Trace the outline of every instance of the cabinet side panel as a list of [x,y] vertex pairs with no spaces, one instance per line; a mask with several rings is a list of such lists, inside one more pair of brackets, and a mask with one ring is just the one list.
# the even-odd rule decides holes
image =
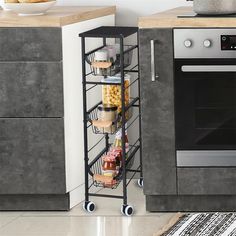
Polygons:
[[[66,162],[66,179],[67,193],[77,188],[82,188],[83,191],[79,190],[76,192],[78,193],[73,199],[71,207],[84,199],[84,170],[83,123],[83,102],[82,83],[81,38],[78,37],[79,33],[104,25],[113,26],[115,22],[115,15],[111,15],[102,17],[66,26],[62,28],[63,54],[63,66],[64,88],[64,106],[65,138]],[[88,94],[88,108],[101,100],[101,87],[97,85],[97,88],[91,90]],[[89,39],[85,41],[87,46],[86,51],[90,50],[102,45],[102,39]],[[91,146],[101,137],[97,136],[93,136],[89,135],[89,143]]]
[[[146,195],[160,195],[167,194],[169,195],[176,194],[176,169],[175,146],[174,110],[174,86],[173,63],[173,44],[172,29],[140,29],[140,58],[141,80],[141,93],[142,115],[142,133],[143,155],[144,183],[144,191]],[[154,52],[155,58],[155,66],[156,72],[159,76],[158,81],[152,82],[151,79],[151,40],[154,40],[155,48]]]

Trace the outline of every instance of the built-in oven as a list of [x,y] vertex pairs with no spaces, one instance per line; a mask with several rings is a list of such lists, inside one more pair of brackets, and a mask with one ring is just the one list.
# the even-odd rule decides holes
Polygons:
[[175,74],[175,113],[177,166],[236,166],[236,30],[232,29],[174,29],[174,36]]

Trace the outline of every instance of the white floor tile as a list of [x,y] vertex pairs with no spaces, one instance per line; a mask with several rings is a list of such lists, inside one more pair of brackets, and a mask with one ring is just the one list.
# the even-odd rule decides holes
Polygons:
[[142,217],[91,217],[65,217],[61,216],[53,217],[20,217],[16,220],[9,224],[4,227],[0,228],[0,235],[3,236],[147,236],[151,236],[161,228],[168,221],[172,214],[166,214],[161,217],[148,216]]
[[12,222],[18,218],[20,216],[18,215],[11,215],[10,217],[10,214],[1,214],[0,212],[0,229],[4,226]]

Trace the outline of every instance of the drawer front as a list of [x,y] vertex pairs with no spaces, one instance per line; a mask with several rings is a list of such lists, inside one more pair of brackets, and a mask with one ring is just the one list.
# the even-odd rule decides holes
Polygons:
[[50,118],[38,119],[1,119],[0,120],[0,194],[58,194],[66,192],[65,175],[64,137],[63,124],[63,119],[54,119]]
[[12,63],[0,62],[0,117],[63,117],[63,81],[62,62],[24,62]]
[[178,168],[177,172],[178,182],[178,193],[181,195],[227,195],[236,194],[236,190],[235,186],[236,180],[236,168]]
[[0,28],[0,61],[58,61],[62,60],[62,39],[61,28],[24,28],[19,27],[15,28]]

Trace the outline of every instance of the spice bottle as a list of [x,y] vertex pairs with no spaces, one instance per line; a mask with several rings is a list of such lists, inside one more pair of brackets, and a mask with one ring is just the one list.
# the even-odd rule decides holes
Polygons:
[[[113,145],[113,148],[122,148],[122,129],[121,129],[117,131]],[[126,154],[129,150],[129,144],[127,130],[125,132],[125,140]]]

